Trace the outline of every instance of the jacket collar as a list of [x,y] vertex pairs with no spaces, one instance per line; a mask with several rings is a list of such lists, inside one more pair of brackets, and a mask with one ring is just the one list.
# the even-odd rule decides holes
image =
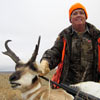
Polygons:
[[[86,33],[87,32],[90,36],[91,34],[89,28],[86,22],[86,29],[84,33]],[[73,28],[71,24],[72,32],[70,33],[71,37],[74,33],[77,33]]]

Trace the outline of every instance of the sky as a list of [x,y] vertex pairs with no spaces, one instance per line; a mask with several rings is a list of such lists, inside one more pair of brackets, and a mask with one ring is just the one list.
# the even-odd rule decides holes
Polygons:
[[69,21],[69,14],[68,16],[70,6],[75,3],[78,2],[82,3],[86,8],[88,13],[88,17],[87,22],[89,22],[94,25],[99,29],[100,29],[100,0],[0,0],[0,71],[14,71],[15,69],[15,64],[13,60],[9,57],[1,53],[6,50],[4,45],[5,41],[9,39],[13,41],[9,43],[9,46],[23,62],[27,62],[30,58],[33,52],[39,36],[41,36],[41,39],[39,51],[36,61],[39,63],[42,56],[45,51],[46,50],[52,47],[58,35],[63,29],[67,27],[71,24]]

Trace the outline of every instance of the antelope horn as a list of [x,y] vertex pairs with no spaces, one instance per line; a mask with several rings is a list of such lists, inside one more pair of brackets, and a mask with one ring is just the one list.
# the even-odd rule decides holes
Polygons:
[[35,49],[33,53],[31,58],[28,63],[29,64],[35,61],[36,57],[38,54],[38,53],[40,42],[41,37],[39,35],[38,42],[38,43],[35,47]]
[[20,61],[19,57],[17,57],[15,53],[8,47],[8,42],[12,41],[11,40],[7,40],[5,43],[5,47],[7,51],[3,52],[2,53],[9,56],[11,59],[12,57],[12,59],[16,64]]

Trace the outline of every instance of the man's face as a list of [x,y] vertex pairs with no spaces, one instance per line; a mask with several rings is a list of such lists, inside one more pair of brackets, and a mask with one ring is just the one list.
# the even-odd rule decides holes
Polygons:
[[84,10],[80,9],[77,9],[73,11],[71,15],[71,21],[72,25],[75,25],[73,26],[78,25],[84,25],[86,21],[86,16]]

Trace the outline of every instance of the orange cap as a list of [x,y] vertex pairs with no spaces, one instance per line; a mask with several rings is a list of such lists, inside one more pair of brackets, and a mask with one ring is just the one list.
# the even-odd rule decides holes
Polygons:
[[69,10],[69,20],[71,17],[71,15],[74,10],[79,9],[83,9],[85,13],[86,17],[87,20],[88,16],[86,9],[83,5],[79,3],[75,3],[74,6],[73,4]]

